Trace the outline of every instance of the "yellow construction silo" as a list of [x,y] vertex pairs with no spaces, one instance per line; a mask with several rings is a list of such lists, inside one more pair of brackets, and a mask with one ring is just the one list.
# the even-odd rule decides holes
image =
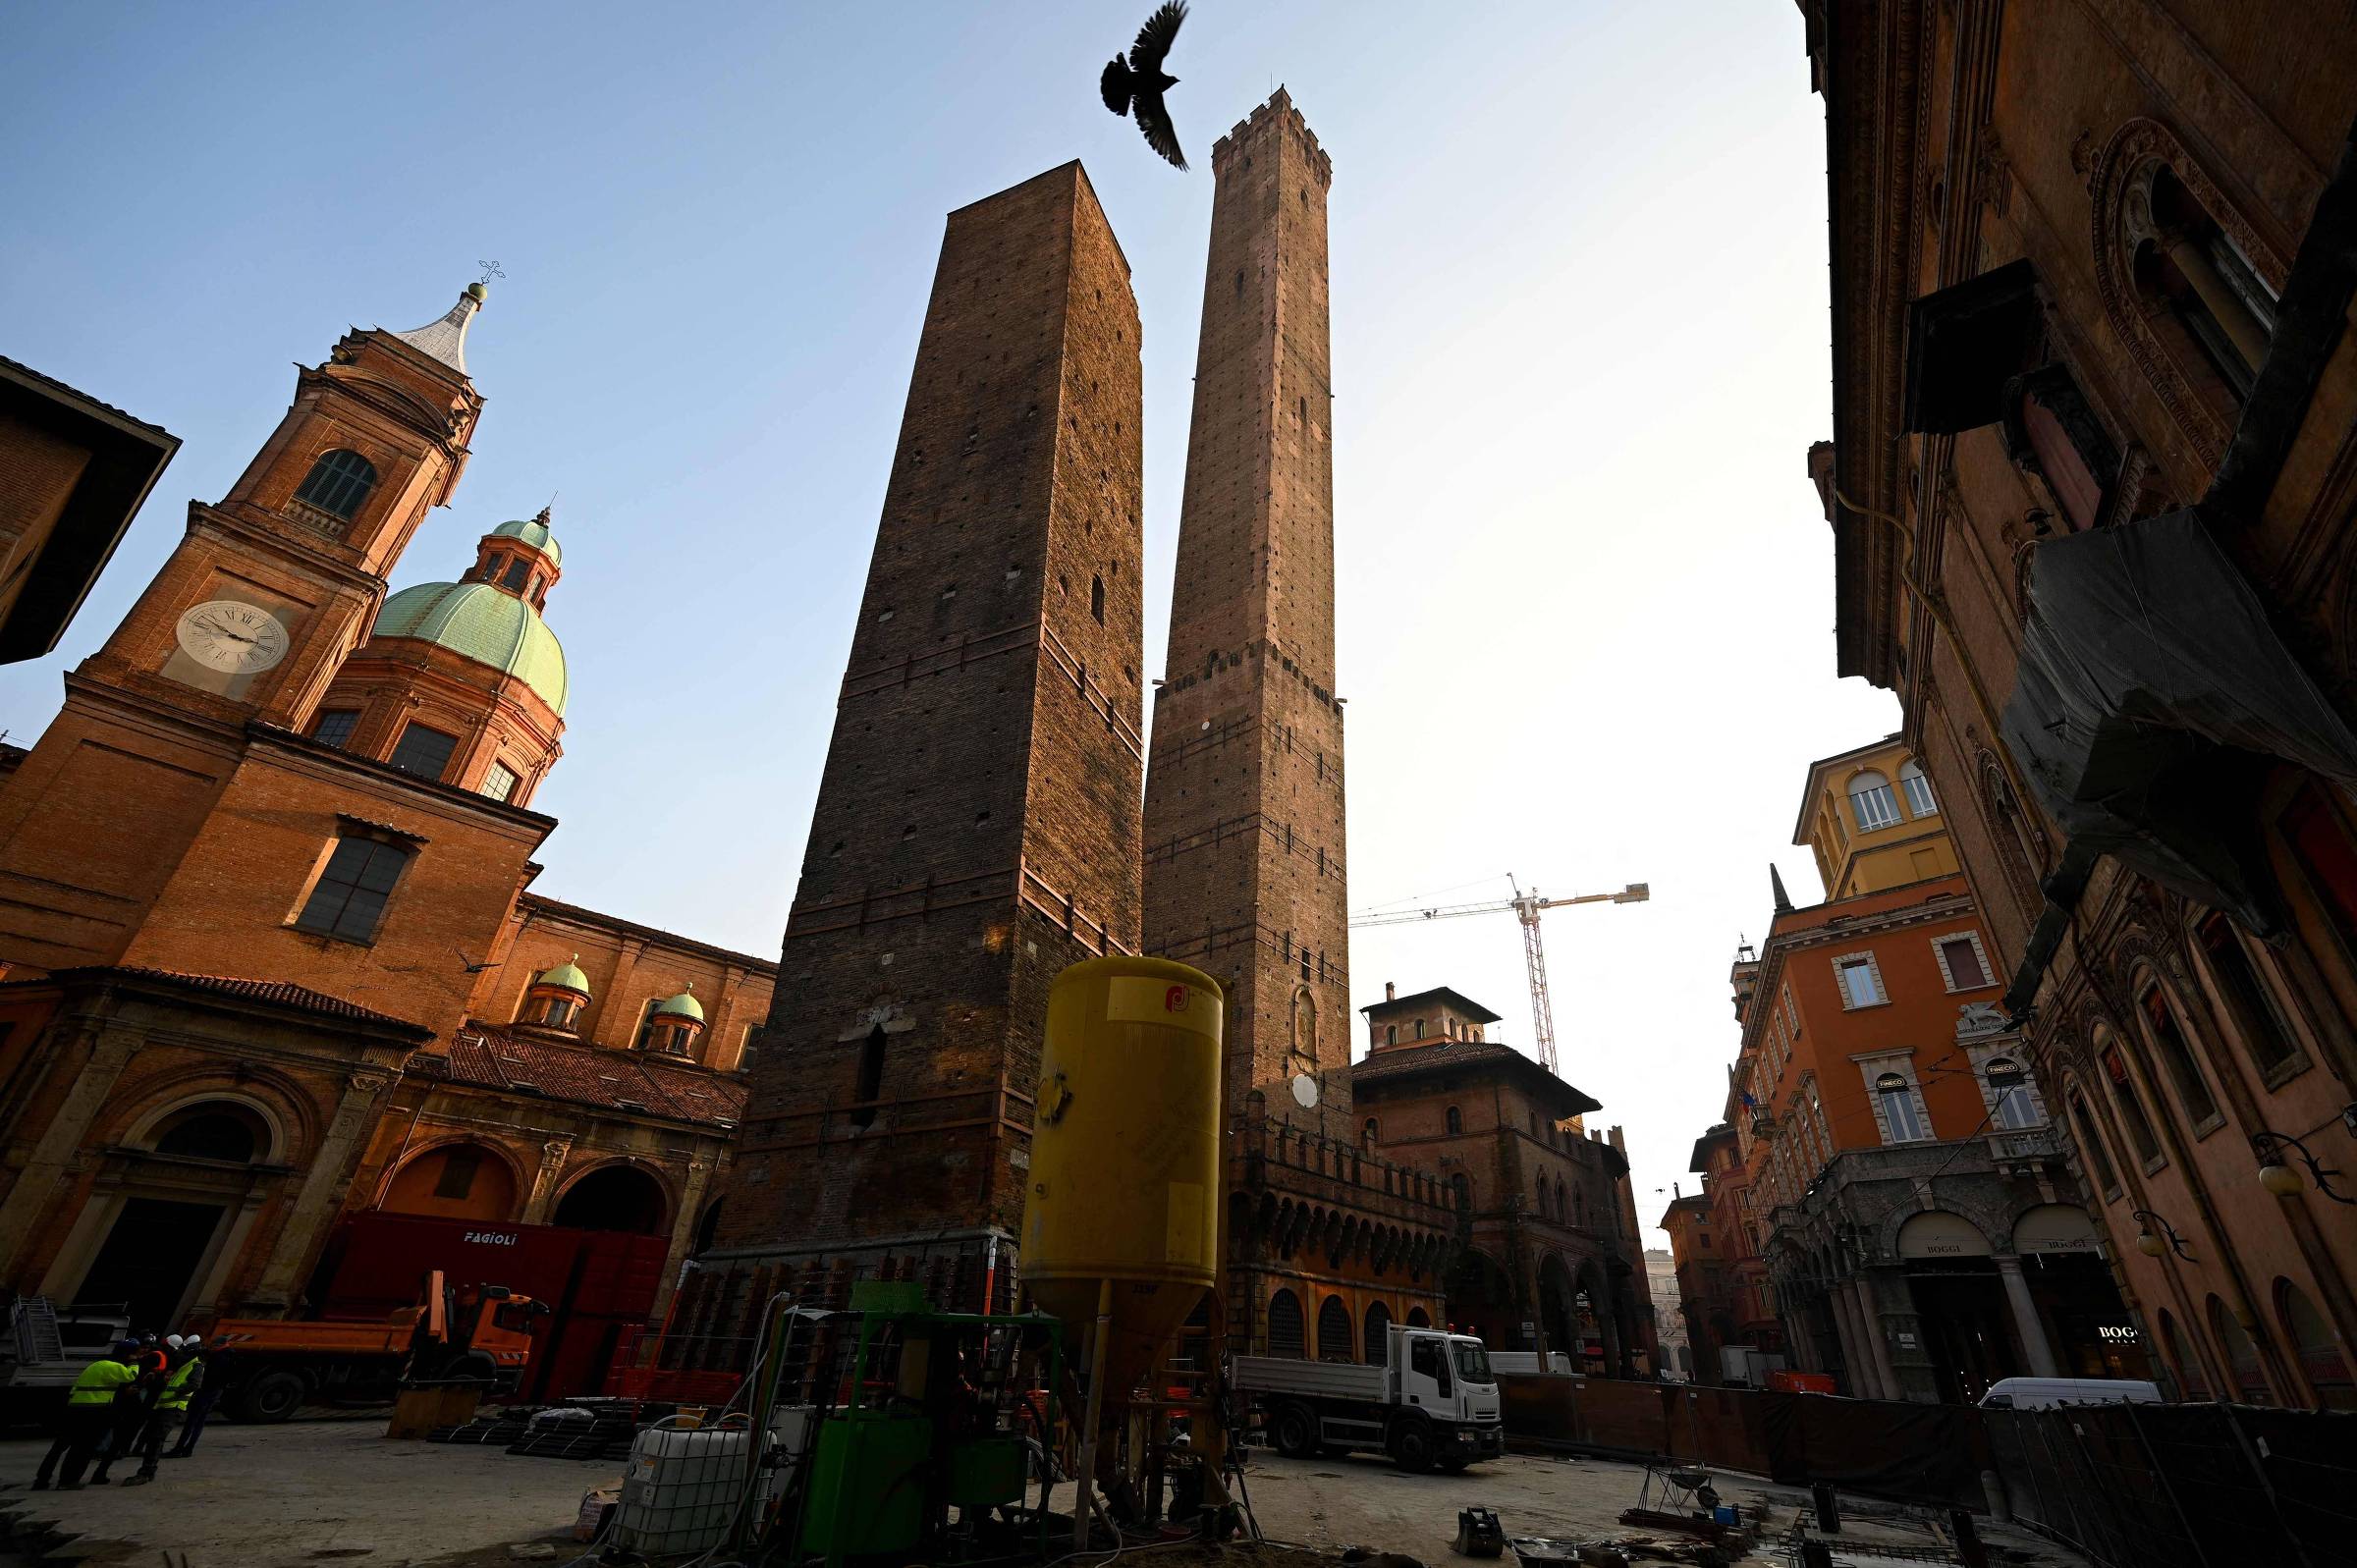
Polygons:
[[1219,1260],[1223,992],[1213,978],[1183,964],[1151,958],[1108,957],[1075,964],[1057,977],[1050,995],[1019,1263],[1034,1303],[1065,1321],[1095,1354],[1094,1327],[1102,1312],[1108,1321],[1100,1386],[1117,1403],[1213,1286]]

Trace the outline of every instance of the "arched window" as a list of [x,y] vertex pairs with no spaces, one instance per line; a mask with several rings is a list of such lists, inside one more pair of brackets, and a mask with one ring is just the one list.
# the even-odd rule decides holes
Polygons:
[[1889,1141],[1892,1144],[1923,1140],[1927,1135],[1915,1103],[1911,1084],[1904,1075],[1891,1070],[1878,1075],[1874,1086],[1882,1111]]
[[1365,1146],[1371,1149],[1375,1147],[1379,1140],[1379,1126],[1378,1119],[1374,1117],[1367,1117],[1363,1126],[1363,1138]]
[[2213,1396],[2203,1365],[2182,1337],[2175,1321],[2165,1308],[2158,1312],[2159,1335],[2165,1360],[2174,1367],[2180,1385],[2180,1397],[2187,1401],[2210,1400]]
[[1324,1299],[1319,1312],[1317,1333],[1317,1359],[1326,1362],[1354,1362],[1356,1358],[1355,1338],[1348,1309],[1339,1295],[1329,1295]]
[[1091,616],[1101,624],[1105,622],[1105,590],[1103,576],[1097,575],[1092,579],[1091,598]]
[[2248,396],[2273,336],[2277,298],[2249,258],[2170,167],[2158,162],[2146,166],[2130,188],[2125,213],[2132,271],[2140,294],[2159,302],[2238,403]]
[[2119,1181],[2106,1147],[2084,1101],[2074,1093],[2069,1098],[2070,1117],[2088,1169],[2106,1195],[2119,1191]]
[[1887,778],[1877,771],[1867,770],[1857,775],[1849,782],[1849,797],[1854,817],[1861,832],[1871,832],[1891,826],[1902,820]]
[[1990,1059],[1983,1072],[1992,1102],[1992,1118],[1994,1125],[2006,1130],[2018,1130],[2038,1125],[2039,1119],[2028,1087],[2028,1076],[2022,1065],[2011,1057],[2000,1056]]
[[1391,1325],[1391,1318],[1387,1305],[1379,1300],[1367,1306],[1364,1321],[1364,1346],[1363,1359],[1368,1365],[1383,1366],[1388,1365],[1388,1330]]
[[2271,1402],[2263,1367],[2257,1345],[2219,1296],[2213,1294],[2208,1297],[2207,1309],[2214,1336],[2224,1353],[2236,1397],[2246,1404],[2266,1404]]
[[1414,1306],[1409,1309],[1406,1321],[1408,1327],[1430,1328],[1431,1321],[1423,1306]]
[[2278,1314],[2294,1355],[2321,1407],[2340,1410],[2357,1409],[2357,1385],[2331,1328],[2303,1290],[2289,1279],[2278,1277],[2275,1283]]
[[668,1203],[660,1183],[652,1176],[630,1165],[611,1164],[588,1173],[566,1191],[551,1218],[557,1226],[646,1235],[662,1233]]
[[253,1110],[236,1103],[213,1101],[183,1108],[159,1122],[151,1136],[151,1146],[156,1153],[181,1157],[248,1163],[269,1149],[269,1128]]
[[1462,1133],[1462,1120],[1459,1108],[1453,1105],[1446,1108],[1446,1130],[1452,1134]]
[[2101,1049],[2100,1059],[2110,1083],[2115,1106],[2138,1160],[2149,1166],[2160,1159],[2161,1152],[2153,1126],[2146,1112],[2124,1057],[2115,1042]]
[[2218,1116],[2218,1108],[2177,1018],[2159,986],[2148,988],[2139,999],[2156,1050],[2167,1071],[2190,1124],[2198,1130]]
[[2212,913],[2196,929],[2197,944],[2226,1004],[2226,1009],[2247,1052],[2263,1072],[2272,1077],[2290,1068],[2300,1055],[2295,1037],[2272,987],[2263,979],[2226,915]]
[[377,474],[371,463],[356,452],[337,448],[317,459],[294,498],[349,522],[354,517],[376,483]]
[[1414,1021],[1413,1030],[1414,1038],[1418,1040],[1425,1038],[1426,1030],[1426,1021],[1420,1018]]
[[1386,1038],[1385,1042],[1387,1046],[1396,1046],[1398,1042],[1398,1025],[1387,1025],[1385,1030]]
[[1298,1359],[1306,1357],[1305,1325],[1302,1308],[1298,1297],[1290,1289],[1279,1289],[1271,1297],[1267,1308],[1268,1352],[1271,1356]]
[[1899,778],[1909,814],[1918,818],[1937,814],[1938,809],[1930,782],[1916,762],[1910,759],[1902,765],[1899,771]]

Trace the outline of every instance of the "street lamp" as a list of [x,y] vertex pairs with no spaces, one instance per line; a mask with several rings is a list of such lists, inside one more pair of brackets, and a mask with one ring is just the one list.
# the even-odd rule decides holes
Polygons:
[[[2131,1212],[2131,1217],[2140,1224],[2135,1244],[2144,1255],[2157,1259],[2169,1252],[2185,1262],[2195,1262],[2187,1251],[2183,1239],[2163,1216],[2151,1211],[2139,1209]],[[2160,1236],[2154,1233],[2157,1226]]]
[[2336,1169],[2323,1166],[2320,1161],[2299,1138],[2264,1130],[2251,1136],[2251,1144],[2259,1162],[2259,1178],[2266,1190],[2277,1197],[2296,1197],[2305,1187],[2301,1175],[2284,1162],[2283,1151],[2286,1147],[2294,1151],[2314,1180],[2319,1192],[2330,1200],[2345,1205],[2357,1205],[2357,1200],[2333,1190],[2330,1178],[2342,1174]]

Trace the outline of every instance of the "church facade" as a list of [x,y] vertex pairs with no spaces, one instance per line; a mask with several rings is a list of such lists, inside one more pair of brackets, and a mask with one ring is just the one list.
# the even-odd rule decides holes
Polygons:
[[210,1314],[283,1314],[317,1306],[315,1272],[338,1220],[369,1210],[514,1224],[544,1222],[667,1237],[674,1263],[693,1243],[744,1101],[739,1068],[749,1022],[766,1011],[774,965],[530,892],[554,821],[530,804],[560,755],[569,692],[565,653],[542,614],[565,567],[548,514],[492,526],[456,578],[390,591],[389,577],[429,508],[451,502],[482,408],[464,352],[484,291],[476,285],[443,318],[411,332],[353,330],[299,377],[292,406],[227,497],[192,507],[184,539],[102,648],[66,676],[66,706],[31,749],[0,756],[0,1284],[65,1304],[128,1304],[141,1328]]

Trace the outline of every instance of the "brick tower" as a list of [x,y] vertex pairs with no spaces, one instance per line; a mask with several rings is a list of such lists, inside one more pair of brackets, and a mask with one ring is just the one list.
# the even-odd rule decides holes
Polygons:
[[1198,966],[1230,986],[1229,1096],[1233,1108],[1255,1087],[1275,1099],[1292,1076],[1318,1074],[1325,1108],[1346,1113],[1349,1042],[1342,705],[1335,693],[1333,510],[1326,206],[1332,164],[1283,89],[1214,146],[1215,195],[1165,683],[1158,689],[1146,814],[1146,950]]
[[[1282,88],[1214,146],[1215,193],[1166,678],[1158,689],[1145,812],[1145,949],[1204,968],[1230,989],[1222,1321],[1201,1327],[1240,1351],[1356,1360],[1389,1323],[1443,1322],[1441,1278],[1459,1226],[1444,1186],[1363,1148],[1351,1102],[1342,704],[1336,690],[1327,222],[1331,162]],[[1317,1089],[1306,1108],[1290,1092],[1304,1078]]]
[[715,1249],[681,1321],[715,1332],[745,1297],[790,1285],[811,1298],[860,1274],[916,1272],[943,1301],[1011,1300],[1014,1270],[997,1266],[1019,1221],[1047,987],[1066,964],[1138,946],[1142,650],[1139,318],[1124,259],[1081,166],[1075,161],[950,214],[767,1026],[760,1035],[747,1121]]

